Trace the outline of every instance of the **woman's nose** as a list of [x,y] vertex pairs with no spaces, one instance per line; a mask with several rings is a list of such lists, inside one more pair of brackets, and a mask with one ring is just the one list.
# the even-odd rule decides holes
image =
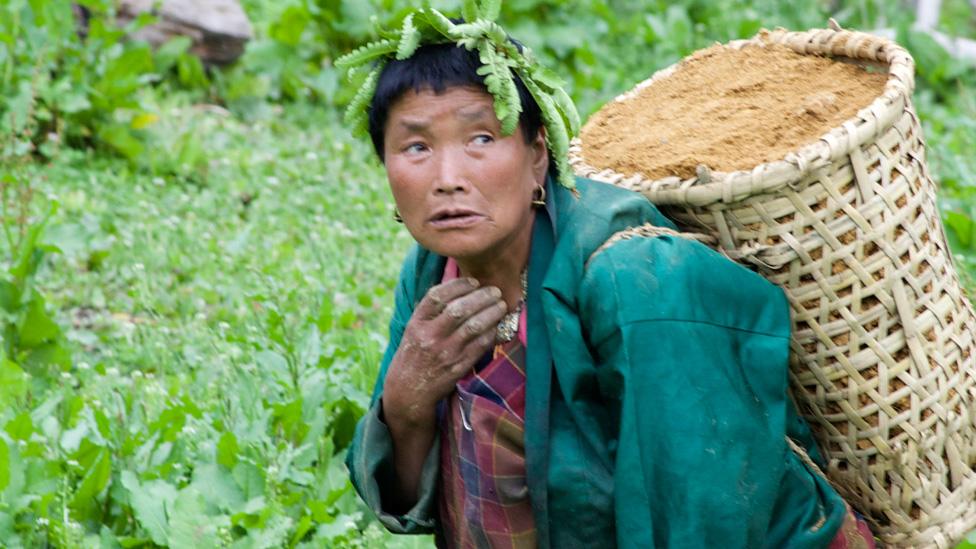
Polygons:
[[435,192],[447,194],[466,191],[469,187],[470,183],[467,178],[467,171],[464,166],[464,160],[463,155],[450,151],[445,151],[439,158],[437,174],[437,178],[435,184]]

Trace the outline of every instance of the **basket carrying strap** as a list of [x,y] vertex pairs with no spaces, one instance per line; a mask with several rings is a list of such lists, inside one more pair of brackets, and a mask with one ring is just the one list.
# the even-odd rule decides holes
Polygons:
[[654,237],[667,236],[681,238],[700,242],[714,249],[718,247],[718,240],[713,236],[699,233],[687,232],[680,232],[669,228],[656,226],[649,223],[643,225],[632,227],[618,232],[612,235],[599,247],[591,254],[586,263],[587,267],[596,256],[614,244],[621,241],[637,237]]
[[[727,249],[721,246],[719,238],[713,235],[695,232],[683,232],[650,224],[645,224],[626,229],[615,233],[593,252],[586,262],[587,267],[594,257],[617,242],[637,237],[675,237],[699,242],[716,251],[727,259],[752,269],[763,268],[770,270],[775,270],[782,266],[781,262],[769,263],[767,255],[770,246],[754,244],[745,245],[733,250]],[[783,238],[789,238],[788,234]]]
[[810,457],[804,448],[797,444],[793,439],[786,435],[785,439],[789,447],[800,460],[812,471],[829,482],[829,480],[822,470]]

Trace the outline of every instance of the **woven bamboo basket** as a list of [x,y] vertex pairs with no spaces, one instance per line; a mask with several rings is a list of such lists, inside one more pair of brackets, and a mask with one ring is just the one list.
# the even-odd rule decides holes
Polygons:
[[[867,34],[842,30],[832,23],[832,28],[800,32],[775,31],[727,44],[734,49],[763,42],[783,44],[797,52],[888,68],[888,79],[883,93],[854,117],[807,146],[749,171],[718,173],[699,166],[697,178],[647,180],[640,174],[623,174],[586,165],[586,144],[575,139],[570,152],[571,165],[579,175],[608,182],[643,193],[686,231],[707,234],[724,254],[746,263],[786,291],[792,311],[790,382],[792,393],[828,459],[827,477],[850,503],[867,516],[880,540],[888,545],[949,547],[976,527],[976,341],[976,317],[953,268],[935,200],[936,187],[927,169],[921,128],[911,102],[914,62],[908,52],[891,41]],[[615,101],[628,101],[640,89],[672,74],[678,65],[660,71]]]

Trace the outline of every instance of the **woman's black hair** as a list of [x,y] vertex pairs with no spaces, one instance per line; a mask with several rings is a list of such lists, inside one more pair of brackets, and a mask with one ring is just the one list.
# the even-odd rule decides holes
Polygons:
[[[468,50],[453,43],[423,45],[408,59],[390,61],[385,66],[380,75],[373,98],[368,109],[368,129],[375,150],[381,161],[384,161],[384,131],[390,107],[409,90],[419,92],[430,89],[439,94],[452,87],[473,87],[481,89],[488,93],[482,76],[476,72],[481,65],[477,52]],[[516,73],[514,80],[522,107],[518,124],[528,145],[535,139],[543,123],[539,106]],[[513,40],[521,52],[521,45]]]

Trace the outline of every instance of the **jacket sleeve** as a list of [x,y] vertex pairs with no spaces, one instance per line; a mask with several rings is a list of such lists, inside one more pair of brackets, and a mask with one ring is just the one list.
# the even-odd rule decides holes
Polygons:
[[412,314],[414,305],[413,284],[415,277],[415,252],[410,254],[404,264],[396,291],[394,310],[389,329],[389,342],[384,354],[372,398],[370,408],[357,424],[354,436],[346,457],[346,464],[349,469],[352,483],[361,497],[383,525],[393,533],[412,534],[424,534],[433,532],[436,513],[436,484],[439,467],[439,437],[436,437],[422,469],[418,501],[412,509],[401,515],[388,512],[389,490],[394,486],[396,478],[392,437],[383,418],[381,399],[384,379],[390,363],[399,346],[404,329]]
[[615,412],[614,500],[618,544],[622,547],[826,547],[841,524],[846,508],[835,491],[791,453],[786,442],[792,404],[786,392],[790,321],[788,306],[782,291],[755,274],[695,242],[667,236],[619,241],[592,258],[582,281],[579,306],[582,322],[598,364],[600,391]]

